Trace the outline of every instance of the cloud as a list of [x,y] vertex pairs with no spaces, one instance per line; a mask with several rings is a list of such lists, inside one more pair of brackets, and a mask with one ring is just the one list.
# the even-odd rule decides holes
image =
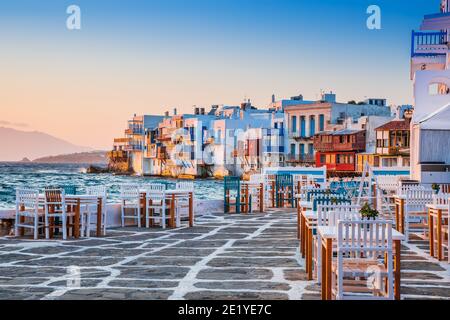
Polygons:
[[0,120],[0,125],[6,126],[19,127],[28,127],[30,126],[26,123],[19,123],[21,122],[16,123],[8,121],[2,120]]

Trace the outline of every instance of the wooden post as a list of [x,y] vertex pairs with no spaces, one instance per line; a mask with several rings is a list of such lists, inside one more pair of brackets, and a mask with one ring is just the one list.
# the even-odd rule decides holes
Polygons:
[[[19,235],[22,237],[23,237],[25,233],[25,229],[24,227],[20,227],[19,231]],[[19,222],[20,224],[24,224],[25,220],[25,217],[24,216],[20,216],[19,218]],[[25,206],[23,205],[20,206],[20,211],[25,211]]]
[[322,259],[322,263],[321,261],[322,266],[321,270],[322,274],[320,275],[321,277],[321,298],[322,300],[326,300],[327,296],[326,295],[327,288],[326,290],[326,249],[325,239],[322,239],[321,247]]
[[275,186],[275,181],[272,181],[271,195],[272,199],[272,208],[273,208],[277,207],[275,205],[275,191],[276,193]]

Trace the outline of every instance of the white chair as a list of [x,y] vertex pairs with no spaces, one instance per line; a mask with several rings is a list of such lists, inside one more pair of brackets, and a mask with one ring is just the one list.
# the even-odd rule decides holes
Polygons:
[[[106,223],[107,215],[106,217],[107,211],[106,207],[107,197],[107,186],[91,186],[86,188],[86,194],[96,196],[102,200],[101,225],[103,235],[106,235]],[[91,211],[90,205],[86,206],[86,210],[83,215],[83,221],[84,225],[83,229],[87,237],[90,237],[91,225],[97,226],[97,206],[95,207],[95,211]],[[92,222],[92,217],[94,218]],[[95,213],[95,215],[92,214]]]
[[146,196],[146,213],[145,217],[146,223],[146,227],[149,228],[151,219],[156,223],[160,223],[161,227],[165,229],[167,224],[167,220],[171,217],[166,215],[166,197],[165,190],[154,190],[152,191],[147,191]]
[[[73,227],[73,222],[71,225],[68,220],[75,217],[75,212],[67,210],[72,206],[66,202],[65,193],[63,189],[45,189],[45,231],[46,239],[50,239],[50,229],[62,228],[63,239],[66,240],[68,235],[68,227]],[[56,220],[56,218],[62,219],[60,225],[55,223],[50,222]]]
[[[141,198],[140,196],[139,185],[128,184],[126,185],[121,185],[120,188],[121,212],[121,223],[123,228],[125,225],[125,219],[132,219],[137,221],[137,226],[141,228]],[[126,213],[126,209],[131,209],[134,214],[127,215]]]
[[392,239],[392,222],[383,220],[363,220],[353,221],[347,220],[345,221],[339,221],[337,225],[337,257],[332,263],[332,295],[338,300],[347,299],[364,300],[379,299],[394,300],[393,260]]
[[[176,204],[175,203],[176,213],[176,226],[179,227],[181,226],[181,222],[182,218],[184,219],[188,219],[189,217],[189,195],[187,194],[176,194],[175,198]],[[191,181],[181,181],[176,183],[176,185],[175,189],[189,192],[194,192],[194,183]]]
[[[406,242],[410,241],[409,240],[409,236],[411,232],[427,232],[428,228],[427,219],[428,221],[428,210],[426,205],[433,202],[434,191],[430,189],[426,188],[422,186],[417,186],[404,191],[405,198],[404,209],[404,216],[405,234]],[[424,234],[423,236],[424,240],[426,237]]]
[[[359,210],[362,208],[358,205],[353,205],[345,204],[341,205],[329,204],[325,205],[323,204],[317,206],[317,226],[336,226],[339,220],[354,220],[360,218]],[[314,274],[317,278],[318,283],[321,283],[321,278],[320,276],[321,272],[322,260],[320,247],[321,243],[321,238],[319,234],[318,234],[313,237],[313,253]]]
[[[15,226],[15,236],[19,236],[19,228],[28,228],[33,229],[34,239],[38,239],[39,229],[44,227],[44,223],[39,221],[44,215],[44,211],[39,209],[39,190],[22,188],[16,190],[16,203]],[[32,223],[28,223],[25,219],[31,219],[34,221]],[[22,216],[24,220],[22,223],[21,221]]]

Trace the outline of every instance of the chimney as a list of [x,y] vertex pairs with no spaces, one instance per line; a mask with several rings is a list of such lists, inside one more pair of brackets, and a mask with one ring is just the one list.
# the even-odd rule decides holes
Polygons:
[[173,111],[173,115],[177,115],[177,108],[174,108]]
[[195,115],[199,115],[200,111],[198,107],[195,107],[194,109],[194,113]]
[[169,117],[169,111],[165,111],[164,115],[165,117]]
[[276,98],[275,100],[275,94],[273,94],[272,97],[272,103],[275,103]]
[[200,115],[205,115],[205,108],[200,108]]

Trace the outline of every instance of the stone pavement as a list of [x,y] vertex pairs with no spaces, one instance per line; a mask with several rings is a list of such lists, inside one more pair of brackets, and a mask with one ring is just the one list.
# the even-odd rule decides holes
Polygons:
[[[208,214],[198,217],[194,228],[182,228],[174,230],[126,228],[110,229],[107,237],[65,241],[34,241],[10,238],[0,238],[0,299],[226,299],[320,299],[320,287],[313,281],[305,281],[304,265],[298,254],[298,242],[296,238],[296,213],[271,209],[267,214],[240,215]],[[439,263],[428,257],[425,251],[426,243],[422,241],[413,241],[403,247],[402,292],[403,299],[450,299],[450,269],[448,263]]]

